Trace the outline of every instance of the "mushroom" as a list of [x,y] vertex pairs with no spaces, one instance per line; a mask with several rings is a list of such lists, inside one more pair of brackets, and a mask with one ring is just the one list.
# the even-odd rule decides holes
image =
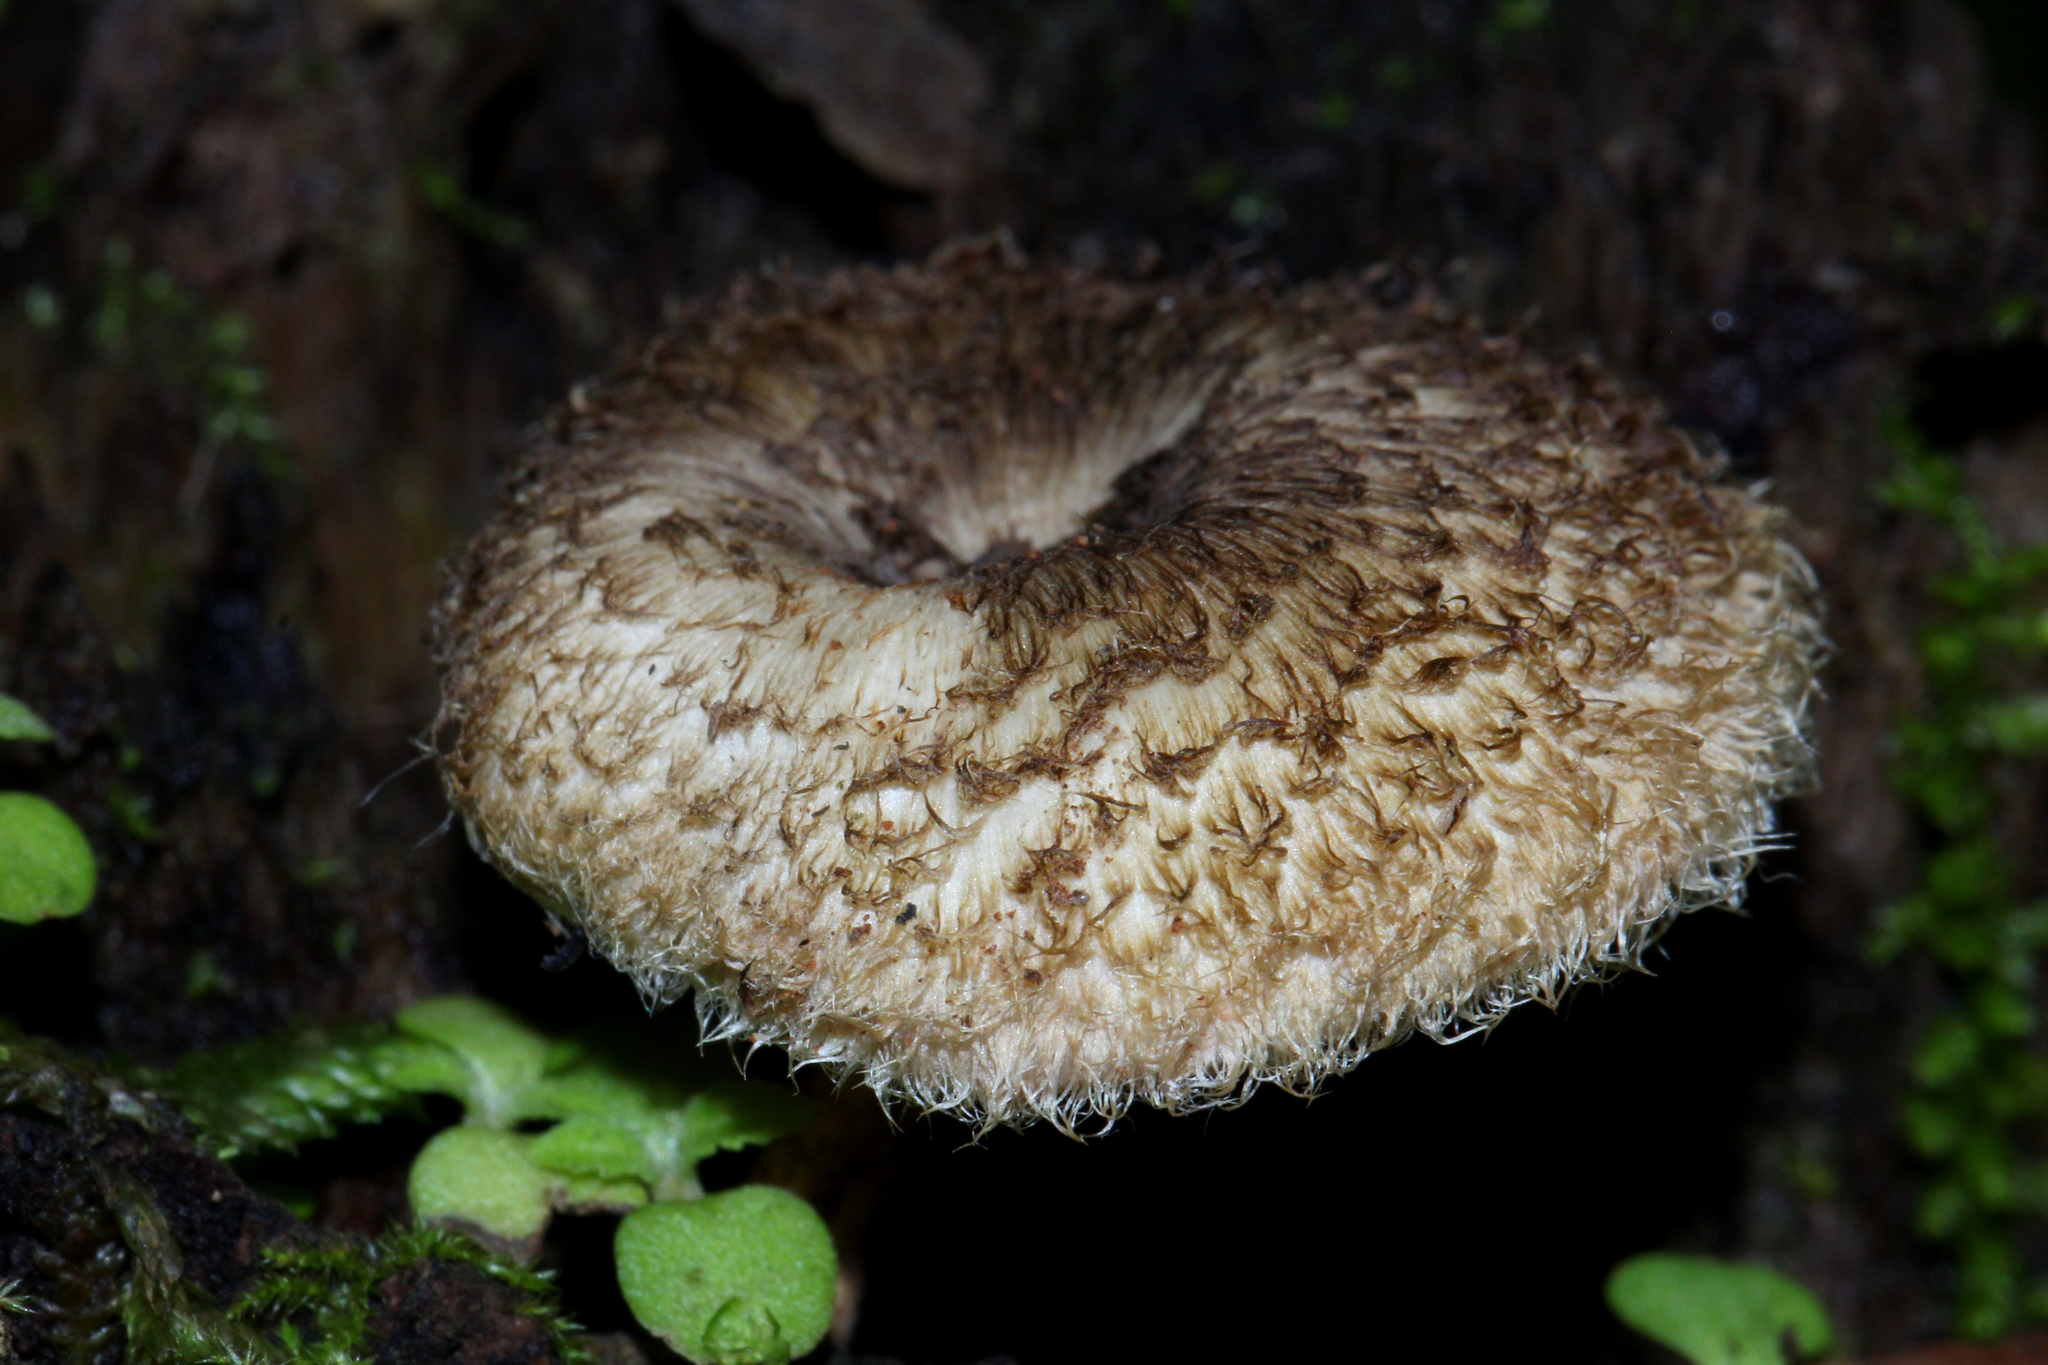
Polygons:
[[710,1035],[773,1044],[914,1104],[988,1123],[1116,1117],[1134,1099],[1175,1111],[1238,1098],[1263,1081],[1304,1089],[1413,1032],[1445,1039],[1636,959],[1678,911],[1739,898],[1746,869],[1773,837],[1773,805],[1808,769],[1804,716],[1821,647],[1811,577],[1775,513],[1589,362],[1559,367],[1467,323],[1378,306],[1357,279],[1279,292],[1223,279],[1136,284],[1020,263],[998,246],[972,245],[915,268],[752,279],[684,317],[606,379],[580,387],[533,445],[502,512],[458,560],[437,617],[446,787],[481,854],[663,1004],[691,990]]

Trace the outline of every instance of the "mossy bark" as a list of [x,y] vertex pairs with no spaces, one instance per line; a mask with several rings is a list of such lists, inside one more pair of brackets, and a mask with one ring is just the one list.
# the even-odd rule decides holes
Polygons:
[[[8,1360],[79,1365],[212,1359],[228,1353],[253,1361],[290,1359],[276,1335],[240,1319],[233,1311],[252,1286],[277,1274],[266,1253],[319,1249],[337,1258],[364,1257],[363,1240],[300,1223],[283,1205],[254,1191],[206,1149],[189,1122],[159,1096],[43,1042],[0,1034],[0,1273],[30,1310],[0,1317]],[[404,1365],[449,1361],[496,1365],[538,1365],[558,1359],[548,1326],[525,1295],[469,1263],[426,1256],[389,1271],[368,1270],[374,1301],[354,1350],[360,1359]]]

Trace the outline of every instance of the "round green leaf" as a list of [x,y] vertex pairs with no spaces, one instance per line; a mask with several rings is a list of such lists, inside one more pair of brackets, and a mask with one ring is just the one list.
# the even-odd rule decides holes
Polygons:
[[703,1365],[777,1365],[814,1348],[830,1324],[837,1265],[829,1233],[820,1216],[804,1200],[776,1187],[749,1185],[697,1200],[660,1202],[635,1211],[622,1220],[615,1242],[616,1273],[628,1306],[643,1325],[684,1356]]
[[60,808],[40,797],[25,792],[0,793],[0,920],[28,924],[51,918],[77,915],[90,903],[96,883],[96,867],[90,847],[77,825]]
[[1824,1308],[1804,1286],[1761,1266],[1675,1253],[1651,1253],[1630,1258],[1613,1271],[1606,1285],[1606,1301],[1621,1321],[1699,1365],[1786,1365],[1788,1340],[1798,1360],[1826,1352],[1833,1336]]
[[408,1192],[416,1219],[423,1223],[452,1223],[485,1233],[520,1248],[536,1242],[548,1222],[555,1176],[534,1164],[526,1152],[530,1139],[510,1132],[463,1124],[437,1134],[419,1153],[408,1176]]
[[54,738],[54,732],[43,719],[18,699],[0,692],[0,740],[48,741]]

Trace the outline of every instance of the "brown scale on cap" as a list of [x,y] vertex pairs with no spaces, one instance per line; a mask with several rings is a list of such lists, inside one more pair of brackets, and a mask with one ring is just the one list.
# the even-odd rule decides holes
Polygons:
[[881,1094],[991,1122],[1115,1115],[1134,1098],[1177,1110],[1230,1098],[1263,1080],[1303,1088],[1417,1029],[1438,1037],[1631,960],[1674,912],[1740,895],[1743,872],[1772,832],[1772,804],[1807,768],[1803,716],[1820,647],[1809,576],[1771,510],[1716,477],[1685,439],[1589,366],[1548,366],[1514,341],[1376,305],[1348,282],[1278,294],[1216,282],[1132,284],[1026,266],[979,246],[909,269],[749,282],[692,315],[570,406],[533,450],[503,512],[458,562],[438,619],[449,791],[483,854],[663,1002],[691,990],[712,1032],[765,1041],[864,1078]]

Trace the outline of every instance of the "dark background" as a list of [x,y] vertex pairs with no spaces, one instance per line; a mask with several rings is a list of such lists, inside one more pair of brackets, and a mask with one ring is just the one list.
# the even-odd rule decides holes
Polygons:
[[[1428,290],[1561,356],[1593,352],[1787,504],[1826,588],[1837,655],[1820,721],[1823,789],[1786,812],[1796,842],[1759,869],[1748,917],[1706,911],[1676,925],[1647,975],[1580,991],[1555,1015],[1527,1006],[1486,1037],[1377,1055],[1313,1103],[1264,1093],[1240,1109],[1180,1120],[1140,1112],[1094,1143],[906,1118],[900,1137],[876,1136],[859,1093],[841,1102],[870,1162],[831,1197],[862,1245],[868,1289],[855,1349],[914,1362],[1496,1355],[1648,1360],[1599,1303],[1606,1269],[1633,1251],[1672,1247],[1764,1258],[1822,1293],[1851,1353],[1876,1354],[1947,1330],[1948,1268],[1912,1231],[1917,1170],[1896,1129],[1907,1054],[1944,985],[1925,963],[1870,964],[1872,916],[1915,884],[1925,836],[1886,778],[1887,728],[1922,695],[1910,644],[1945,542],[1879,505],[1888,414],[1915,404],[2014,539],[2048,535],[2048,370],[2032,300],[2048,286],[2037,145],[2027,124],[2048,110],[2041,6],[1940,0],[932,0],[924,6],[766,3],[816,42],[746,28],[718,0],[8,0],[0,30],[0,684],[53,720],[58,746],[0,751],[0,784],[46,790],[86,823],[107,871],[91,912],[0,943],[0,1010],[75,1044],[155,1060],[302,1019],[386,1013],[431,990],[479,987],[559,1024],[629,1000],[601,966],[544,976],[540,919],[462,850],[426,768],[400,772],[434,705],[421,631],[440,561],[483,516],[521,428],[679,301],[768,262],[792,270],[918,258],[952,235],[1002,229],[1037,256],[1126,272],[1194,270],[1220,258],[1299,280],[1381,264],[1390,298]],[[404,1163],[384,1145],[314,1153],[326,1222],[374,1231]],[[2043,847],[2037,772],[2016,781],[2014,848]],[[602,1328],[618,1306],[569,1270],[571,1306]]]

